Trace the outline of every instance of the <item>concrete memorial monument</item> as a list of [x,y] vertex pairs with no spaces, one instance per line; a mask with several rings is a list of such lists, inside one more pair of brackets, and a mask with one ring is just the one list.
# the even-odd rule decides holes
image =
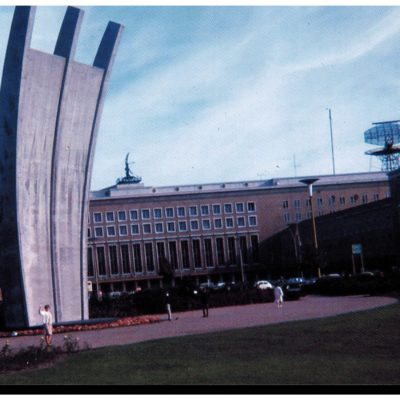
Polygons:
[[42,322],[37,310],[39,304],[50,304],[53,311],[55,322],[80,321],[88,318],[86,245],[88,199],[95,142],[110,72],[122,30],[121,25],[109,21],[92,66],[73,61],[83,12],[75,7],[68,7],[60,30],[53,55],[30,48],[35,7],[16,7],[13,18],[4,65],[0,95],[0,286],[4,303],[5,323],[8,328],[34,326]]

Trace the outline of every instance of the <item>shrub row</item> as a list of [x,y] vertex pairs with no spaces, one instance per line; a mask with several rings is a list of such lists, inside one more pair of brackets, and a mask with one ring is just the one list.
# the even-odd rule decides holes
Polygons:
[[[150,314],[160,314],[165,312],[165,289],[150,289],[129,295],[127,294],[115,299],[105,298],[100,301],[95,298],[91,298],[89,307],[90,313],[90,318],[121,317],[145,315]],[[209,292],[209,307],[217,307],[258,303],[273,301],[273,293],[269,290],[258,290],[254,288],[233,291]],[[171,307],[174,312],[201,309],[201,300],[199,294],[194,294],[193,289],[181,288],[172,288],[168,289]]]
[[324,295],[356,295],[360,294],[377,295],[381,295],[387,293],[400,292],[400,277],[384,278],[374,277],[370,279],[364,279],[357,277],[331,278],[327,277],[319,280],[313,285],[305,288],[306,292]]

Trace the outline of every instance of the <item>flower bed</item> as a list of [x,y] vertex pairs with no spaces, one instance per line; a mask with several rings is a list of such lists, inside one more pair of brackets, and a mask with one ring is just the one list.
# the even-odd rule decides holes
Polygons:
[[[121,318],[115,321],[109,322],[104,322],[89,324],[63,325],[55,326],[53,329],[53,333],[59,333],[79,331],[86,331],[102,329],[121,327],[139,325],[159,322],[161,318],[154,316],[142,316],[138,317],[127,317]],[[26,336],[39,335],[44,333],[42,327],[37,329],[31,329],[21,330],[15,331],[18,336]],[[9,337],[11,334],[11,332],[0,332],[0,337]]]

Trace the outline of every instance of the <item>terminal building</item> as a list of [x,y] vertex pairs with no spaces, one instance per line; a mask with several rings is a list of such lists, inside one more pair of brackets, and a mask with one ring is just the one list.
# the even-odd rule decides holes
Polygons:
[[389,179],[385,172],[372,172],[306,177],[280,178],[265,180],[156,187],[148,187],[138,181],[132,182],[120,180],[116,185],[91,193],[88,226],[88,277],[94,289],[104,293],[114,291],[130,291],[139,288],[162,288],[165,276],[169,273],[173,287],[181,280],[189,277],[197,283],[208,281],[216,282],[236,282],[256,280],[268,276],[271,261],[268,255],[261,251],[261,243],[294,223],[298,223],[311,218],[310,198],[307,186],[299,181],[308,178],[317,178],[312,199],[314,213],[316,217],[374,202],[390,197]]

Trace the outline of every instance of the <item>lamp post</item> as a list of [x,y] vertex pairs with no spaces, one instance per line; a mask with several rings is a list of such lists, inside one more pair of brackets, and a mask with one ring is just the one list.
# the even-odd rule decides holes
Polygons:
[[301,244],[299,240],[298,229],[298,223],[290,223],[292,224],[288,224],[288,229],[290,233],[293,240],[294,250],[295,260],[297,272],[299,272],[299,266],[301,262],[301,257],[300,253],[301,249]]
[[246,278],[244,272],[243,261],[241,245],[240,241],[240,237],[238,234],[237,236],[238,250],[238,254],[240,269],[241,273],[242,283],[245,284],[246,280]]
[[312,200],[313,196],[312,185],[319,179],[317,178],[308,178],[310,179],[306,179],[300,180],[300,182],[307,185],[308,186],[309,194],[310,205],[312,222],[313,230],[313,240],[315,256],[316,257],[317,271],[318,278],[322,277],[321,276],[321,273],[318,258],[318,244],[315,219],[313,208],[313,202]]

